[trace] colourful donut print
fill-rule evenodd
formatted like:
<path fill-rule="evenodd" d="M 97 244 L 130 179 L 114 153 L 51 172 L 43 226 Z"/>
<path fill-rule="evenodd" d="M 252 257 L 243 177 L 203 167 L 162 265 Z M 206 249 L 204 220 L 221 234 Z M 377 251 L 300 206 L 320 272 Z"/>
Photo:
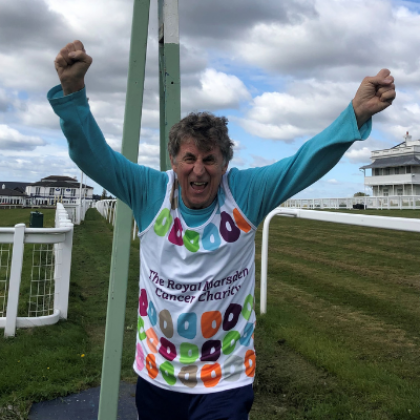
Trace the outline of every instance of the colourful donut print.
<path fill-rule="evenodd" d="M 242 311 L 242 316 L 248 321 L 252 313 L 253 306 L 253 302 L 254 300 L 252 295 L 250 293 L 245 299 Z"/>
<path fill-rule="evenodd" d="M 244 346 L 249 346 L 249 344 L 252 336 L 253 339 L 253 337 L 254 325 L 251 323 L 247 323 L 242 336 L 240 339 L 240 344 Z"/>
<path fill-rule="evenodd" d="M 182 246 L 184 244 L 183 237 L 182 233 L 183 233 L 182 225 L 180 220 L 177 216 L 174 221 L 174 223 L 168 237 L 168 240 L 172 243 L 178 246 Z"/>
<path fill-rule="evenodd" d="M 149 303 L 147 315 L 148 315 L 150 322 L 152 326 L 155 326 L 157 322 L 157 313 L 154 305 L 152 301 L 149 302 Z"/>
<path fill-rule="evenodd" d="M 182 313 L 178 318 L 177 327 L 177 331 L 179 335 L 187 339 L 193 340 L 196 336 L 197 315 L 194 313 Z"/>
<path fill-rule="evenodd" d="M 199 350 L 197 346 L 193 344 L 189 343 L 181 343 L 180 348 L 180 362 L 184 364 L 190 364 L 195 362 L 198 358 L 199 354 Z"/>
<path fill-rule="evenodd" d="M 223 329 L 226 331 L 230 330 L 236 326 L 240 314 L 242 309 L 241 305 L 231 303 L 227 309 L 224 316 L 223 323 Z"/>
<path fill-rule="evenodd" d="M 197 375 L 198 367 L 195 365 L 189 365 L 181 368 L 180 373 L 179 371 L 178 377 L 182 383 L 186 386 L 190 388 L 194 388 L 197 384 L 198 383 L 196 375 Z"/>
<path fill-rule="evenodd" d="M 210 311 L 202 314 L 201 321 L 201 326 L 202 334 L 204 338 L 211 338 L 216 334 L 219 329 L 222 322 L 222 317 L 220 311 Z"/>
<path fill-rule="evenodd" d="M 165 358 L 170 361 L 171 361 L 177 356 L 176 349 L 175 345 L 164 337 L 161 337 L 160 340 L 161 345 L 159 349 L 159 353 Z"/>
<path fill-rule="evenodd" d="M 141 371 L 142 371 L 145 365 L 145 361 L 143 349 L 139 343 L 137 343 L 136 349 L 137 347 L 136 358 L 136 365 L 138 370 Z"/>
<path fill-rule="evenodd" d="M 183 242 L 185 246 L 189 251 L 193 252 L 197 252 L 199 249 L 199 241 L 200 237 L 199 233 L 191 230 L 186 230 L 184 235 L 183 238 Z"/>
<path fill-rule="evenodd" d="M 204 385 L 208 388 L 216 386 L 220 380 L 222 375 L 222 371 L 220 365 L 217 363 L 213 364 L 207 364 L 202 367 L 201 372 L 201 379 Z"/>
<path fill-rule="evenodd" d="M 159 352 L 157 350 L 157 346 L 159 342 L 158 338 L 153 328 L 149 328 L 146 332 L 147 339 L 146 341 L 149 348 L 151 352 L 155 353 Z"/>
<path fill-rule="evenodd" d="M 154 379 L 157 377 L 159 371 L 158 370 L 156 363 L 155 356 L 152 354 L 148 354 L 146 358 L 146 368 L 148 372 L 149 378 L 150 376 L 153 380 Z"/>
<path fill-rule="evenodd" d="M 162 364 L 161 364 L 159 369 L 164 379 L 168 384 L 169 385 L 173 386 L 176 382 L 176 378 L 174 374 L 174 368 L 172 364 L 167 361 Z"/>
<path fill-rule="evenodd" d="M 142 318 L 143 317 L 138 317 L 138 335 L 140 340 L 144 340 L 146 337 L 146 335 L 144 327 L 145 326 L 144 321 Z"/>
<path fill-rule="evenodd" d="M 227 355 L 232 353 L 234 350 L 237 342 L 240 338 L 240 335 L 238 331 L 231 331 L 224 337 L 223 342 L 223 344 L 222 348 L 223 354 Z"/>
<path fill-rule="evenodd" d="M 221 212 L 220 229 L 220 233 L 223 238 L 226 242 L 232 243 L 237 241 L 240 235 L 240 231 L 236 225 L 235 224 L 232 218 L 227 212 L 223 211 Z"/>
<path fill-rule="evenodd" d="M 154 230 L 157 235 L 162 237 L 166 235 L 166 234 L 169 230 L 172 224 L 173 219 L 168 208 L 163 208 L 165 209 L 162 209 L 157 218 L 154 225 Z"/>
<path fill-rule="evenodd" d="M 166 310 L 162 310 L 159 314 L 159 324 L 160 328 L 164 334 L 167 338 L 172 338 L 174 331 L 172 319 L 171 315 L 169 311 L 165 309 Z"/>
<path fill-rule="evenodd" d="M 244 363 L 245 365 L 245 372 L 248 377 L 254 377 L 255 372 L 256 362 L 255 352 L 251 350 L 247 350 Z"/>
<path fill-rule="evenodd" d="M 221 239 L 217 227 L 212 223 L 210 223 L 204 228 L 202 240 L 203 247 L 204 249 L 209 251 L 213 251 L 219 248 L 221 243 Z"/>
<path fill-rule="evenodd" d="M 236 207 L 233 211 L 233 214 L 236 224 L 239 228 L 240 229 L 246 233 L 248 233 L 251 229 L 251 227 Z"/>
<path fill-rule="evenodd" d="M 221 352 L 221 344 L 220 340 L 208 340 L 203 344 L 202 349 L 202 355 L 200 359 L 202 361 L 216 361 L 219 359 Z"/>
<path fill-rule="evenodd" d="M 226 380 L 230 382 L 234 382 L 238 380 L 240 378 L 242 370 L 243 363 L 243 359 L 239 356 L 231 355 L 225 362 L 223 366 L 223 370 L 224 380 Z"/>
<path fill-rule="evenodd" d="M 141 291 L 139 299 L 139 312 L 141 316 L 147 316 L 147 312 L 148 302 L 147 293 L 145 289 L 141 289 Z"/>

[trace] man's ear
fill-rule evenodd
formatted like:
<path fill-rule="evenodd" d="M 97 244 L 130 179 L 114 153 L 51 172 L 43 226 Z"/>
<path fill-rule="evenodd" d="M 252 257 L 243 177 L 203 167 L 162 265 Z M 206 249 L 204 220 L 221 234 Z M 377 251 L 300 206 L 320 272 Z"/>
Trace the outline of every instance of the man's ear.
<path fill-rule="evenodd" d="M 226 172 L 228 168 L 229 164 L 229 162 L 225 163 L 223 168 L 222 170 L 222 174 L 223 176 Z"/>
<path fill-rule="evenodd" d="M 177 169 L 176 161 L 174 157 L 170 155 L 171 156 L 169 156 L 172 168 L 175 173 Z"/>

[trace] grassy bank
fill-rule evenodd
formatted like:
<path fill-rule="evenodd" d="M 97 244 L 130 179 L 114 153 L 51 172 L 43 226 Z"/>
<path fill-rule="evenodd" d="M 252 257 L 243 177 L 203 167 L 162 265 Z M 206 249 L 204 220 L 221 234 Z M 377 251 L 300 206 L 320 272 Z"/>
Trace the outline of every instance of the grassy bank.
<path fill-rule="evenodd" d="M 255 383 L 255 400 L 251 416 L 252 420 L 291 419 L 317 419 L 400 420 L 420 418 L 420 361 L 418 326 L 420 322 L 418 251 L 420 247 L 420 235 L 277 217 L 272 222 L 269 247 L 268 294 L 268 314 L 258 317 L 255 336 L 257 352 L 257 373 Z M 19 331 L 14 339 L 0 341 L 0 406 L 11 404 L 17 408 L 0 418 L 19 418 L 17 413 L 23 413 L 30 402 L 64 395 L 99 384 L 102 357 L 112 233 L 110 228 L 95 210 L 90 210 L 83 225 L 75 228 L 69 319 L 50 327 Z M 131 367 L 133 361 L 138 290 L 138 242 L 134 242 L 131 251 L 125 338 L 122 373 L 125 380 L 135 380 Z M 368 211 L 367 212 L 367 213 L 403 217 L 420 217 L 420 211 Z M 257 235 L 257 287 L 259 279 L 261 231 Z M 259 288 L 255 293 L 259 301 Z"/>

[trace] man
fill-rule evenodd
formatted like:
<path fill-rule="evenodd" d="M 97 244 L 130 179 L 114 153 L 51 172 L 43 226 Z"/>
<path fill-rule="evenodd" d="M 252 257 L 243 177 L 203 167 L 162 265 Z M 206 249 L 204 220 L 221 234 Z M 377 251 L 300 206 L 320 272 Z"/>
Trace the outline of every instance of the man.
<path fill-rule="evenodd" d="M 109 147 L 89 110 L 84 87 L 84 76 L 92 61 L 80 41 L 74 41 L 61 50 L 54 62 L 62 85 L 50 90 L 48 97 L 55 111 L 60 116 L 63 131 L 68 140 L 70 156 L 85 173 L 130 206 L 139 227 L 141 261 L 138 330 L 134 369 L 139 376 L 136 400 L 140 419 L 209 420 L 246 420 L 253 401 L 252 383 L 255 371 L 255 357 L 253 335 L 255 325 L 254 300 L 254 239 L 257 226 L 269 212 L 285 200 L 313 183 L 333 167 L 354 141 L 367 138 L 371 130 L 371 116 L 389 106 L 395 97 L 395 85 L 389 71 L 383 68 L 375 77 L 364 78 L 353 100 L 333 124 L 302 146 L 296 154 L 267 167 L 244 170 L 227 169 L 233 153 L 227 129 L 227 120 L 208 113 L 190 114 L 171 128 L 168 145 L 172 171 L 160 172 L 130 162 Z"/>

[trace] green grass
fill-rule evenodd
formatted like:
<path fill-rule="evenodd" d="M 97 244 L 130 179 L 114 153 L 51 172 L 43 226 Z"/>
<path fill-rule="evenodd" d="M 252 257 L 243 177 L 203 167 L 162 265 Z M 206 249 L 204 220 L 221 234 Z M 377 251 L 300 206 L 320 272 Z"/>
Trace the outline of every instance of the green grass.
<path fill-rule="evenodd" d="M 272 220 L 270 231 L 268 282 L 268 313 L 258 319 L 256 334 L 257 361 L 256 400 L 251 417 L 257 419 L 272 419 L 280 417 L 286 419 L 420 419 L 420 367 L 418 326 L 420 321 L 420 277 L 417 257 L 420 246 L 420 235 L 417 234 L 277 217 Z M 369 210 L 359 213 L 403 217 L 420 217 L 420 211 L 379 211 Z M 261 236 L 257 235 L 258 256 Z"/>
<path fill-rule="evenodd" d="M 276 217 L 271 223 L 269 247 L 268 292 L 268 313 L 258 317 L 255 335 L 257 354 L 257 370 L 255 382 L 255 400 L 251 416 L 252 420 L 291 419 L 311 419 L 404 420 L 420 418 L 420 354 L 419 350 L 420 298 L 420 277 L 418 259 L 420 236 L 416 234 Z M 0 407 L 9 404 L 17 408 L 0 414 L 1 419 L 24 419 L 30 402 L 58 397 L 99 384 L 102 358 L 112 236 L 112 230 L 95 210 L 89 210 L 84 225 L 75 228 L 70 301 L 68 320 L 53 326 L 18 331 L 16 338 L 6 340 L 0 337 Z M 122 373 L 123 379 L 132 381 L 136 379 L 131 367 L 133 361 L 138 289 L 138 241 L 132 243 Z M 368 210 L 360 213 L 402 217 L 420 217 L 420 211 Z M 256 239 L 257 255 L 257 310 L 258 314 L 261 230 Z"/>

